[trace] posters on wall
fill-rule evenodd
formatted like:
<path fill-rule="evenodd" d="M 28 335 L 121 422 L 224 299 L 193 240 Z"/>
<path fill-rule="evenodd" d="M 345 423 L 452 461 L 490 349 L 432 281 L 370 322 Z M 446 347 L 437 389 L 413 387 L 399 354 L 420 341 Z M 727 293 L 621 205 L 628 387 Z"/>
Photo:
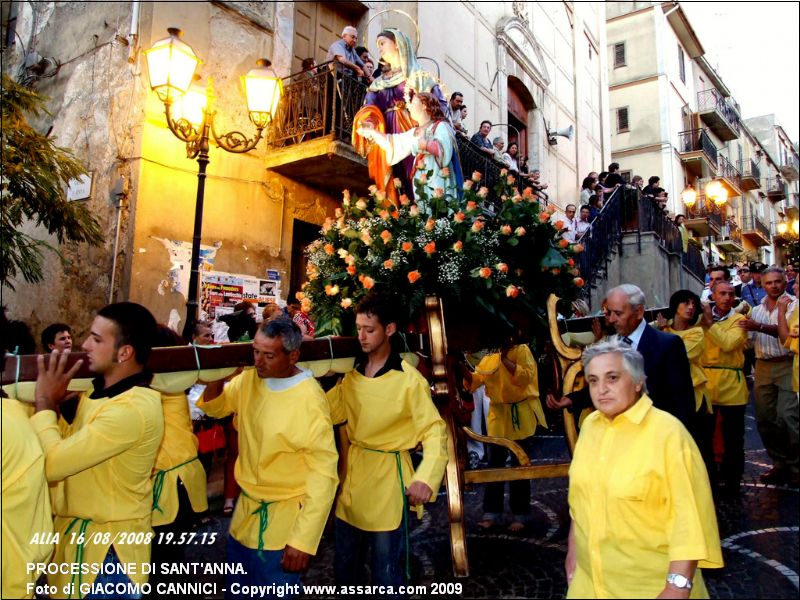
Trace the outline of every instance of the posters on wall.
<path fill-rule="evenodd" d="M 220 315 L 233 312 L 233 307 L 239 302 L 246 300 L 258 305 L 257 318 L 260 318 L 261 310 L 267 303 L 280 303 L 280 279 L 262 279 L 254 276 L 226 273 L 218 271 L 202 272 L 201 283 L 201 309 L 207 316 L 208 321 L 215 319 Z"/>
<path fill-rule="evenodd" d="M 168 291 L 180 293 L 186 296 L 190 277 L 192 244 L 190 242 L 153 237 L 160 242 L 168 252 L 170 263 L 170 269 L 166 278 L 159 283 L 158 294 L 163 295 Z M 219 242 L 213 246 L 200 245 L 200 273 L 204 274 L 213 269 L 217 251 L 222 246 Z"/>

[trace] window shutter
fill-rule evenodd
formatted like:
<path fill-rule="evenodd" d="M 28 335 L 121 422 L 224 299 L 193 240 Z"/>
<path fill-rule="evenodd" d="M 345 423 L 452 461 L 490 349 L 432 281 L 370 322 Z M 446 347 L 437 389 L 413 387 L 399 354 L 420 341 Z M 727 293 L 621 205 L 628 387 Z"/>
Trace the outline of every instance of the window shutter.
<path fill-rule="evenodd" d="M 625 66 L 626 62 L 625 51 L 625 43 L 618 43 L 614 45 L 614 67 Z"/>
<path fill-rule="evenodd" d="M 680 78 L 683 83 L 686 83 L 686 73 L 684 52 L 680 45 L 678 47 L 678 52 L 679 68 Z"/>
<path fill-rule="evenodd" d="M 620 132 L 626 131 L 629 129 L 629 125 L 628 108 L 621 108 L 617 110 L 617 131 Z"/>

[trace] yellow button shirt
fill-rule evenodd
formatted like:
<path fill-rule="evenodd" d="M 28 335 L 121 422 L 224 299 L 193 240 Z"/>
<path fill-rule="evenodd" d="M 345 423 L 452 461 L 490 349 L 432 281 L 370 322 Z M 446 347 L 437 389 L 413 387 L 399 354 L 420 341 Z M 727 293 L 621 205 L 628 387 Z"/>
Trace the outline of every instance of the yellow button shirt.
<path fill-rule="evenodd" d="M 230 534 L 243 545 L 251 549 L 282 550 L 287 544 L 308 554 L 315 554 L 334 498 L 338 481 L 337 468 L 338 459 L 327 400 L 323 391 L 308 370 L 286 379 L 260 379 L 254 369 L 247 369 L 227 384 L 220 396 L 207 402 L 202 399 L 196 405 L 210 416 L 220 418 L 235 413 L 238 418 L 239 454 L 235 467 L 235 479 L 244 492 L 237 503 L 231 524 Z M 260 527 L 265 509 L 267 518 L 266 530 Z"/>
<path fill-rule="evenodd" d="M 145 583 L 149 577 L 141 572 L 141 564 L 149 562 L 151 545 L 142 540 L 151 533 L 152 488 L 151 475 L 164 428 L 160 393 L 145 387 L 135 386 L 113 397 L 91 399 L 92 388 L 81 394 L 73 424 L 64 427 L 64 437 L 59 429 L 55 411 L 40 411 L 29 419 L 38 435 L 45 453 L 46 477 L 51 483 L 58 482 L 59 491 L 54 495 L 55 530 L 60 534 L 53 561 L 57 563 L 102 563 L 112 542 L 120 563 L 137 563 L 136 573 L 129 575 L 133 583 Z M 67 583 L 92 583 L 97 576 L 91 572 L 80 577 L 60 573 L 48 576 L 48 582 L 58 587 L 57 597 L 64 597 L 63 588 Z M 81 532 L 86 541 L 82 546 L 79 542 Z"/>
<path fill-rule="evenodd" d="M 745 347 L 747 343 L 747 331 L 736 325 L 746 317 L 740 314 L 734 314 L 730 317 L 715 323 L 705 331 L 705 345 L 702 362 L 707 379 L 706 386 L 706 394 L 713 405 L 734 406 L 747 404 L 748 396 L 746 381 L 743 371 Z"/>
<path fill-rule="evenodd" d="M 793 390 L 796 394 L 800 390 L 799 373 L 800 369 L 799 358 L 799 342 L 798 337 L 789 337 L 783 345 L 794 354 L 792 381 Z M 794 311 L 788 316 L 787 320 L 790 331 L 797 335 L 799 327 L 799 322 L 798 317 L 800 314 L 800 305 L 796 305 Z"/>
<path fill-rule="evenodd" d="M 666 331 L 674 334 L 680 337 L 685 345 L 690 365 L 690 370 L 695 393 L 696 407 L 697 412 L 705 405 L 706 412 L 711 412 L 711 408 L 710 401 L 705 397 L 707 376 L 702 366 L 702 359 L 705 347 L 705 334 L 702 327 L 698 326 L 682 330 L 676 330 L 669 326 Z"/>
<path fill-rule="evenodd" d="M 577 567 L 567 594 L 567 598 L 654 598 L 663 590 L 671 561 L 697 560 L 701 568 L 718 568 L 723 566 L 718 530 L 710 486 L 703 461 L 693 440 L 681 423 L 671 415 L 653 407 L 650 397 L 643 395 L 630 409 L 611 420 L 597 410 L 587 417 L 581 429 L 570 470 L 569 504 L 573 525 Z M 709 597 L 698 568 L 691 594 L 692 598 Z"/>
<path fill-rule="evenodd" d="M 528 345 L 519 345 L 509 350 L 508 359 L 518 365 L 513 376 L 502 362 L 500 352 L 485 356 L 477 366 L 472 379 L 471 391 L 475 391 L 482 385 L 486 385 L 486 393 L 490 400 L 490 405 L 487 420 L 487 435 L 513 440 L 524 439 L 534 434 L 537 424 L 547 427 L 546 421 L 539 397 L 537 365 Z"/>
<path fill-rule="evenodd" d="M 53 544 L 48 540 L 53 531 L 53 525 L 50 500 L 45 472 L 43 450 L 25 411 L 15 399 L 2 398 L 2 528 L 2 575 L 0 583 L 3 598 L 34 598 L 33 591 L 28 589 L 28 584 L 34 583 L 38 577 L 34 574 L 28 574 L 27 564 L 48 562 L 53 550 Z M 34 536 L 45 538 L 43 543 L 34 540 Z"/>
<path fill-rule="evenodd" d="M 152 515 L 152 526 L 158 526 L 172 523 L 177 516 L 179 506 L 178 479 L 182 481 L 194 513 L 208 510 L 206 472 L 197 457 L 198 440 L 194 434 L 187 399 L 184 393 L 171 394 L 161 393 L 164 418 L 164 435 L 156 459 L 154 470 L 154 505 Z"/>
<path fill-rule="evenodd" d="M 355 370 L 348 372 L 340 382 L 328 392 L 334 424 L 346 421 L 346 432 L 351 443 L 348 452 L 346 476 L 336 506 L 336 516 L 355 527 L 367 531 L 392 531 L 400 526 L 403 508 L 403 497 L 396 459 L 399 455 L 402 472 L 402 484 L 406 488 L 415 481 L 422 481 L 432 489 L 434 499 L 442 480 L 447 460 L 447 434 L 445 424 L 432 401 L 428 381 L 413 367 L 402 360 L 402 371 L 393 369 L 378 377 L 368 378 Z M 422 443 L 423 459 L 415 473 L 408 451 Z"/>

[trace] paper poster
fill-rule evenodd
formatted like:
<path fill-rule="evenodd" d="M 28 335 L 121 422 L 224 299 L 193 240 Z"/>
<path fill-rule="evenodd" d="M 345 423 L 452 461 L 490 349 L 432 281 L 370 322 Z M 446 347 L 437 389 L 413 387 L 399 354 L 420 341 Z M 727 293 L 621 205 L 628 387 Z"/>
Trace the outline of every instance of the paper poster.
<path fill-rule="evenodd" d="M 163 244 L 169 255 L 171 266 L 166 279 L 161 281 L 158 291 L 162 296 L 167 291 L 172 291 L 180 293 L 186 297 L 190 278 L 192 243 L 188 242 L 154 237 Z M 200 267 L 201 279 L 204 272 L 212 271 L 217 251 L 222 246 L 220 241 L 213 246 L 200 245 Z"/>
<path fill-rule="evenodd" d="M 260 279 L 254 276 L 226 273 L 218 271 L 201 272 L 201 310 L 206 313 L 209 319 L 215 319 L 218 315 L 232 312 L 234 305 L 244 300 L 248 300 L 258 306 L 257 315 L 257 320 L 260 320 L 261 309 L 268 303 L 274 303 L 279 302 L 280 294 L 280 281 Z"/>

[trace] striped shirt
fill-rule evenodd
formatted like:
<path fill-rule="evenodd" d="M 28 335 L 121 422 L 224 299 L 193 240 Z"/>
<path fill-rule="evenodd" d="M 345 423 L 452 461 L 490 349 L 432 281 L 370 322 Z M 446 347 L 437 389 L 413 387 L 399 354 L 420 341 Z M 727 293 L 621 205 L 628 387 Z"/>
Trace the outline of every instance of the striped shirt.
<path fill-rule="evenodd" d="M 756 357 L 758 359 L 769 359 L 791 355 L 789 351 L 783 347 L 778 337 L 769 335 L 752 330 L 749 334 L 749 339 L 754 344 Z M 753 308 L 751 315 L 751 319 L 756 322 L 766 325 L 777 325 L 777 320 L 778 312 L 776 303 L 772 311 L 768 310 L 767 305 L 768 297 L 765 297 L 758 305 Z M 794 297 L 790 296 L 793 300 L 788 309 L 787 314 L 791 312 L 795 307 L 798 301 Z"/>

